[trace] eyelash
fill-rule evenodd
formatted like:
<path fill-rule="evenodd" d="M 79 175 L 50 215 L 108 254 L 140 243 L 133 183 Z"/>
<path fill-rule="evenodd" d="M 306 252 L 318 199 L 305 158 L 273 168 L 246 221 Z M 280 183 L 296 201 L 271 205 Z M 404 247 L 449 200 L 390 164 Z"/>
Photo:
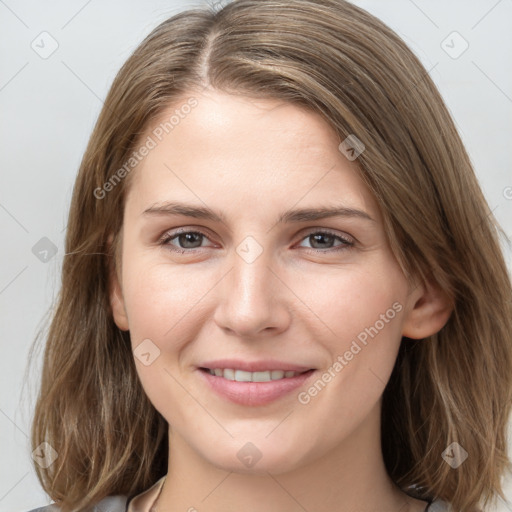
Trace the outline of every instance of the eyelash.
<path fill-rule="evenodd" d="M 313 235 L 328 235 L 343 242 L 340 246 L 334 248 L 324 249 L 318 249 L 305 247 L 304 249 L 308 252 L 319 253 L 335 253 L 349 249 L 354 246 L 354 242 L 347 238 L 328 230 L 312 230 L 299 240 L 302 241 Z M 204 248 L 202 247 L 185 249 L 174 246 L 169 242 L 184 234 L 193 234 L 200 235 L 206 238 L 209 238 L 207 234 L 197 230 L 183 230 L 181 231 L 177 231 L 166 233 L 159 239 L 158 244 L 162 246 L 167 246 L 172 251 L 181 254 L 188 252 L 194 252 Z"/>

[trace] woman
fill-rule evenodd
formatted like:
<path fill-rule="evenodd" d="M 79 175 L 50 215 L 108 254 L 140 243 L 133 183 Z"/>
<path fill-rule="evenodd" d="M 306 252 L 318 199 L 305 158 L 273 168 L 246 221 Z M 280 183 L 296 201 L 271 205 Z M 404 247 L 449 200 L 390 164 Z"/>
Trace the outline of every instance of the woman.
<path fill-rule="evenodd" d="M 32 443 L 41 460 L 35 466 L 44 489 L 63 512 L 93 509 L 129 511 L 170 510 L 371 511 L 477 510 L 502 495 L 500 479 L 508 467 L 506 432 L 512 391 L 511 286 L 497 236 L 499 229 L 482 195 L 466 152 L 439 93 L 419 61 L 393 31 L 361 9 L 340 0 L 237 0 L 216 13 L 199 9 L 179 13 L 156 28 L 127 61 L 115 79 L 85 153 L 75 185 L 68 226 L 61 295 L 48 335 L 41 388 L 33 424 Z"/>

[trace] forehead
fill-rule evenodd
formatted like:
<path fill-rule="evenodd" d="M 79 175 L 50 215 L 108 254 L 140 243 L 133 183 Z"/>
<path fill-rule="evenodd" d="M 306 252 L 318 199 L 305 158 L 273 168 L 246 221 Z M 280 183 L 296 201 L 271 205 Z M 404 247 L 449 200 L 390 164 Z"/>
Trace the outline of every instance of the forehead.
<path fill-rule="evenodd" d="M 321 116 L 300 106 L 271 99 L 258 99 L 232 95 L 216 91 L 184 96 L 182 100 L 174 103 L 147 129 L 141 140 L 153 139 L 154 146 L 135 169 L 130 196 L 136 196 L 140 205 L 179 198 L 237 207 L 265 206 L 269 208 L 283 206 L 283 201 L 309 203 L 344 201 L 349 206 L 363 207 L 375 213 L 377 207 L 370 192 L 360 178 L 357 163 L 349 160 L 338 150 L 340 138 Z M 193 108 L 184 107 L 193 104 Z"/>

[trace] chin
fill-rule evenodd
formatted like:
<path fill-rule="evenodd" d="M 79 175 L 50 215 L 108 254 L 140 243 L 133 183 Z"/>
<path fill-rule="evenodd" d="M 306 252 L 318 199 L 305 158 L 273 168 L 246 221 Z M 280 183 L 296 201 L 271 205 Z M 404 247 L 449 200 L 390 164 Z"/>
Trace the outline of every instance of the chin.
<path fill-rule="evenodd" d="M 304 451 L 303 443 L 299 442 L 297 446 L 285 446 L 281 443 L 269 442 L 268 440 L 260 442 L 257 441 L 253 442 L 249 441 L 243 442 L 235 441 L 227 446 L 217 446 L 216 450 L 212 452 L 211 447 L 207 452 L 202 454 L 203 458 L 207 459 L 211 464 L 220 469 L 226 471 L 244 474 L 267 475 L 267 473 L 278 474 L 289 472 L 302 466 L 308 457 Z"/>

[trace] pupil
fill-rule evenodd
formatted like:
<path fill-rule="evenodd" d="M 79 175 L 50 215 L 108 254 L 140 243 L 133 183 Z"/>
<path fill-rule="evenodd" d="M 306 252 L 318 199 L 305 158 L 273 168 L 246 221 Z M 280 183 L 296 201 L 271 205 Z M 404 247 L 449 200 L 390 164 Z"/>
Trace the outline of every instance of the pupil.
<path fill-rule="evenodd" d="M 186 233 L 181 235 L 180 234 L 179 240 L 181 245 L 187 248 L 188 248 L 192 247 L 188 244 L 194 244 L 194 237 L 196 240 L 195 239 L 196 243 L 198 238 L 202 235 L 196 233 Z"/>
<path fill-rule="evenodd" d="M 312 243 L 313 248 L 315 243 L 319 241 L 322 243 L 322 238 L 324 241 L 324 245 L 325 243 L 329 244 L 331 241 L 332 243 L 333 236 L 328 234 L 314 234 L 316 235 L 311 235 L 314 241 L 314 243 Z M 326 242 L 325 242 L 325 238 L 328 241 Z"/>

